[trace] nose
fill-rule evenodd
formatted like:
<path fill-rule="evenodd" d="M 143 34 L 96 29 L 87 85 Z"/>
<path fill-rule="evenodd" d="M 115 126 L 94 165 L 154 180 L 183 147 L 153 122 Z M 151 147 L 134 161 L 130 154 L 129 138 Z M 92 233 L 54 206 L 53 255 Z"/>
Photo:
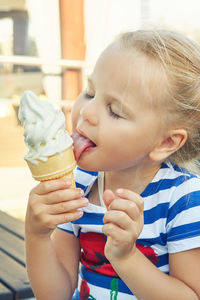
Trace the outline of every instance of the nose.
<path fill-rule="evenodd" d="M 84 103 L 80 110 L 80 115 L 84 121 L 86 121 L 92 125 L 95 126 L 98 124 L 98 111 L 96 105 L 94 101 L 96 100 L 92 99 L 86 103 Z"/>

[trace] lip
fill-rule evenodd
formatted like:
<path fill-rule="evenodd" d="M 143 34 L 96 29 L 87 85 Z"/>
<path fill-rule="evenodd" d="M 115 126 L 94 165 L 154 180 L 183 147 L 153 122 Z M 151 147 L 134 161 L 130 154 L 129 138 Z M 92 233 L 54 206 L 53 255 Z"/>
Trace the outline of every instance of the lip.
<path fill-rule="evenodd" d="M 76 131 L 72 133 L 72 138 L 74 142 L 74 149 L 75 159 L 78 161 L 83 154 L 87 152 L 87 153 L 93 151 L 95 147 L 96 149 L 96 145 L 80 128 L 76 128 Z"/>
<path fill-rule="evenodd" d="M 88 138 L 86 134 L 79 128 L 76 128 L 76 130 L 78 133 L 86 138 Z"/>
<path fill-rule="evenodd" d="M 82 136 L 86 138 L 91 141 L 95 146 L 97 144 L 89 137 L 79 128 L 76 128 L 76 131 Z"/>

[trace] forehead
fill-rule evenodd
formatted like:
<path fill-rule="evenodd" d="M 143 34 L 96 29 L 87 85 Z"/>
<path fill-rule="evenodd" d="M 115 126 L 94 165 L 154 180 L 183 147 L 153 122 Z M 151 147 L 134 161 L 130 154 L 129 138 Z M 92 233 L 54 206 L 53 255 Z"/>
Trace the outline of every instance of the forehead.
<path fill-rule="evenodd" d="M 161 90 L 163 91 L 163 87 L 160 87 L 166 83 L 166 77 L 165 77 L 160 65 L 147 56 L 133 48 L 129 49 L 122 48 L 119 43 L 120 42 L 115 42 L 108 47 L 102 54 L 98 60 L 95 67 L 91 77 L 96 84 L 99 84 L 99 87 L 109 92 L 114 92 L 122 94 L 125 96 L 129 95 L 137 97 L 137 99 L 147 99 L 151 103 L 154 98 L 159 95 Z"/>
<path fill-rule="evenodd" d="M 130 80 L 129 75 L 131 69 L 132 73 L 136 74 L 136 68 L 137 60 L 131 51 L 123 50 L 119 47 L 118 43 L 114 43 L 107 48 L 105 50 L 99 58 L 95 66 L 94 71 L 92 75 L 93 78 L 97 80 L 100 79 L 97 77 L 102 77 L 101 79 L 105 81 L 109 84 L 113 83 L 117 83 L 118 87 L 123 89 L 126 87 L 127 83 Z"/>

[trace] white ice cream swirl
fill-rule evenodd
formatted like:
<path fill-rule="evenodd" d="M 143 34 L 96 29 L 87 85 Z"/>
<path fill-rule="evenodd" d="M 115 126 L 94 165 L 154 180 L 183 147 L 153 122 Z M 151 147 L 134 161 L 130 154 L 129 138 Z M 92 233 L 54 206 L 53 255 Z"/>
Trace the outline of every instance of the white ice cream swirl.
<path fill-rule="evenodd" d="M 25 143 L 30 151 L 25 155 L 25 159 L 29 161 L 34 164 L 38 164 L 37 160 L 47 161 L 48 157 L 58 153 L 62 154 L 62 150 L 63 150 L 72 145 L 73 141 L 69 134 L 65 128 L 65 117 L 62 111 L 59 109 L 54 108 L 52 104 L 46 100 L 40 99 L 31 91 L 25 91 L 21 99 L 18 116 L 19 120 L 23 124 L 24 128 L 24 137 Z"/>

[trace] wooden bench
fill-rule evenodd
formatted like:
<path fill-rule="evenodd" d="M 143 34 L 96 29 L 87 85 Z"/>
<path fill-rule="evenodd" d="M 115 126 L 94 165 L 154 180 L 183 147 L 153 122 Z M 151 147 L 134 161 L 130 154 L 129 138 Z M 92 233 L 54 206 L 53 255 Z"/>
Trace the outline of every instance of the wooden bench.
<path fill-rule="evenodd" d="M 4 212 L 0 211 L 0 300 L 10 300 L 29 299 L 34 296 L 28 279 L 26 270 L 25 265 L 25 254 L 24 231 L 24 223 L 17 219 L 10 216 Z"/>

